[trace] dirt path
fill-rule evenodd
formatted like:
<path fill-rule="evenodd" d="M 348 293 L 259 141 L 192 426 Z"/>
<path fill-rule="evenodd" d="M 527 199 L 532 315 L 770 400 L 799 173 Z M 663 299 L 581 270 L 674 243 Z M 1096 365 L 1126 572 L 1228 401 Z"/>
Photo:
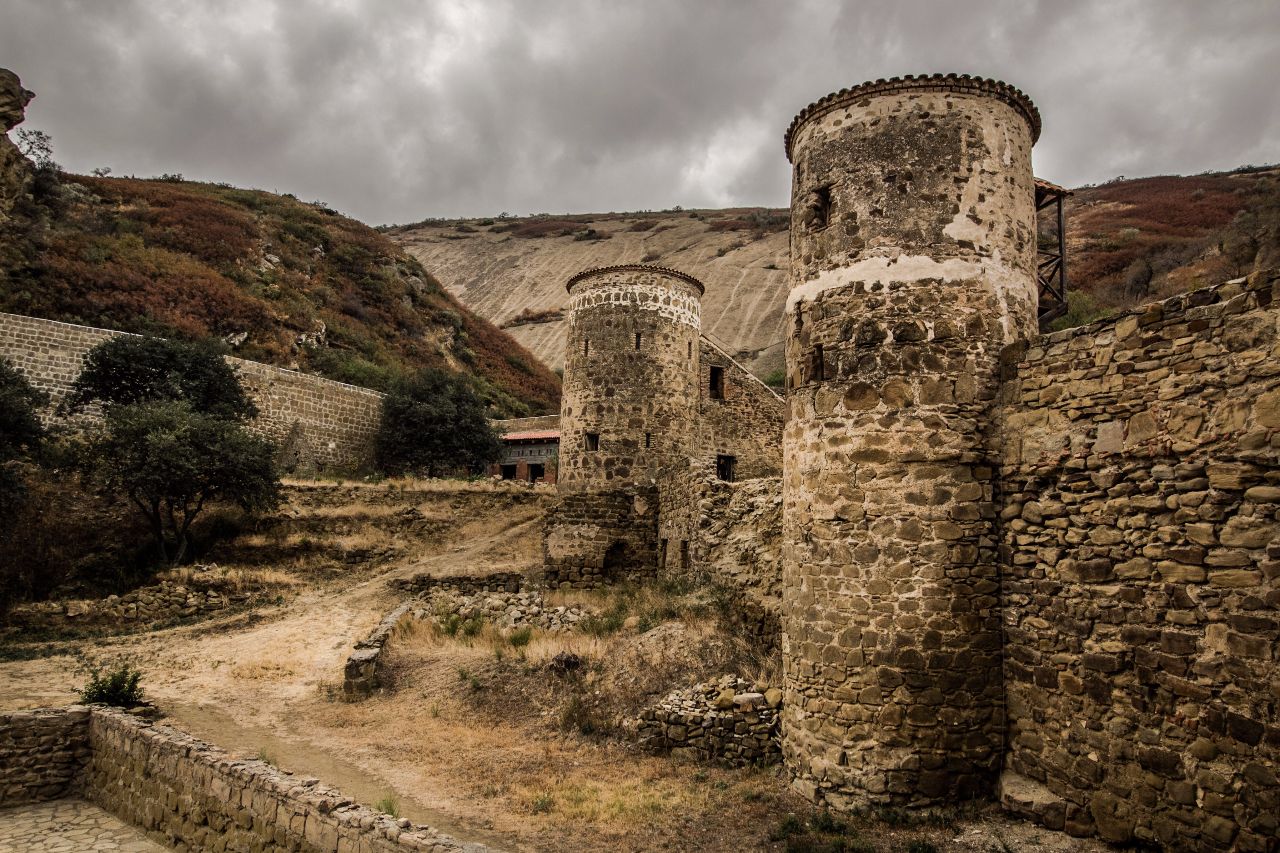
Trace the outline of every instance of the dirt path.
<path fill-rule="evenodd" d="M 440 807 L 451 805 L 449 796 L 425 795 L 387 781 L 375 760 L 362 760 L 331 744 L 314 742 L 303 711 L 324 695 L 340 689 L 343 665 L 355 642 L 366 635 L 404 595 L 391 589 L 389 582 L 424 572 L 443 575 L 518 567 L 529 539 L 537 534 L 537 519 L 528 513 L 514 513 L 508 518 L 462 524 L 461 543 L 396 564 L 371 578 L 335 588 L 307 590 L 285 605 L 189 626 L 86 643 L 85 656 L 98 661 L 126 657 L 142 670 L 146 695 L 166 713 L 166 722 L 222 747 L 251 756 L 263 752 L 283 768 L 322 778 L 368 804 L 392 794 L 399 800 L 401 815 L 432 825 L 458 837 L 514 848 L 513 839 L 486 831 L 481 820 L 457 819 Z M 0 710 L 68 704 L 85 678 L 81 661 L 69 654 L 0 664 Z"/>

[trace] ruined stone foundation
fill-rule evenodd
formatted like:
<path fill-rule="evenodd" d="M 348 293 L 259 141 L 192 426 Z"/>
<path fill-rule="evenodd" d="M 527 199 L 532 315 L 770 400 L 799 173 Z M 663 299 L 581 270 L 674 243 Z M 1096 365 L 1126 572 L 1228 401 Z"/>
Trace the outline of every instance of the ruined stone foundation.
<path fill-rule="evenodd" d="M 1035 333 L 1034 221 L 1031 147 L 1040 122 L 1034 108 L 1017 89 L 992 81 L 931 77 L 868 84 L 830 96 L 802 112 L 786 135 L 793 167 L 791 293 L 787 304 L 789 417 L 784 434 L 783 557 L 784 754 L 799 790 L 838 807 L 878 804 L 927 806 L 990 793 L 996 781 L 1004 735 L 1000 606 L 993 501 L 994 473 L 987 444 L 1003 351 Z"/>

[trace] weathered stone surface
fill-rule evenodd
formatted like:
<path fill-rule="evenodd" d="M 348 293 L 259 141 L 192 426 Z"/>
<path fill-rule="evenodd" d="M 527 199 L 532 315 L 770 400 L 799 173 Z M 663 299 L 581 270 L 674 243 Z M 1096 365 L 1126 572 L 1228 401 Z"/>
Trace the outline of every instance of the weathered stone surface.
<path fill-rule="evenodd" d="M 1263 769 L 1280 761 L 1275 685 L 1280 626 L 1272 614 L 1280 599 L 1272 552 L 1280 529 L 1275 510 L 1280 452 L 1273 412 L 1277 391 L 1273 334 L 1240 337 L 1229 350 L 1212 345 L 1238 329 L 1276 329 L 1277 278 L 1273 271 L 1236 283 L 1185 294 L 1122 317 L 1039 338 L 1000 395 L 1005 429 L 1000 488 L 1004 508 L 1023 507 L 1000 531 L 1003 558 L 1004 686 L 1010 725 L 1005 770 L 1033 779 L 1068 800 L 1067 831 L 1118 841 L 1144 840 L 1177 850 L 1262 849 L 1243 828 L 1264 825 L 1272 833 L 1280 795 Z M 1116 449 L 1107 425 L 1128 416 L 1130 440 L 1137 421 L 1142 440 Z M 1014 453 L 1008 446 L 1051 447 L 1062 422 L 1070 423 L 1065 443 L 1073 452 Z M 1100 380 L 1051 397 L 1041 392 L 1087 372 Z M 1175 369 L 1192 348 L 1204 354 L 1191 374 Z M 1190 408 L 1203 424 L 1189 428 Z"/>
<path fill-rule="evenodd" d="M 752 766 L 775 763 L 779 757 L 776 705 L 768 701 L 769 694 L 781 694 L 776 688 L 755 690 L 756 685 L 734 676 L 724 676 L 716 681 L 700 684 L 671 693 L 654 706 L 642 711 L 636 724 L 636 735 L 640 746 L 647 751 L 680 755 L 733 767 Z"/>
<path fill-rule="evenodd" d="M 993 790 L 1004 737 L 994 471 L 987 455 L 1003 352 L 1036 332 L 1034 215 L 1029 115 L 1002 84 L 939 80 L 866 87 L 866 98 L 840 93 L 807 112 L 788 138 L 793 168 L 791 290 L 787 307 L 788 420 L 783 439 L 783 649 L 787 660 L 783 710 L 783 750 L 792 773 L 819 797 L 835 805 L 927 805 L 978 796 Z M 1109 562 L 1085 569 L 1100 581 L 1111 575 Z M 1023 507 L 1023 519 L 1039 519 L 1043 509 L 1033 501 Z"/>

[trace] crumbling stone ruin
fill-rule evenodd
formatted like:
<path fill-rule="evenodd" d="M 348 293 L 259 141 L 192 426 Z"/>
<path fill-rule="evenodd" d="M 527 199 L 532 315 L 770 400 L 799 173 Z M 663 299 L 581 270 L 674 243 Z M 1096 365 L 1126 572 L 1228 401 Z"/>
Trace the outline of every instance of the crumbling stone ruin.
<path fill-rule="evenodd" d="M 562 426 L 560 503 L 547 517 L 547 580 L 577 585 L 658 572 L 703 571 L 735 586 L 759 609 L 780 615 L 784 681 L 780 719 L 782 755 L 798 790 L 838 810 L 869 806 L 932 807 L 996 793 L 1010 810 L 1072 834 L 1201 850 L 1275 850 L 1280 834 L 1278 646 L 1280 591 L 1280 279 L 1275 270 L 1168 300 L 1078 329 L 1041 336 L 1037 321 L 1036 230 L 1031 154 L 1041 117 L 1027 96 L 1003 82 L 955 75 L 878 80 L 830 95 L 800 112 L 784 137 L 793 172 L 786 420 L 779 446 L 768 402 L 755 397 L 727 424 L 716 416 L 715 350 L 697 339 L 697 283 L 674 271 L 639 266 L 588 271 L 571 280 L 570 335 Z M 676 711 L 679 695 L 645 721 L 647 742 L 663 749 L 705 749 Z M 758 436 L 749 489 L 727 492 L 721 456 L 739 454 L 747 437 Z M 746 547 L 752 536 L 781 543 L 781 562 L 764 547 Z M 781 492 L 781 532 L 769 507 L 773 490 Z"/>

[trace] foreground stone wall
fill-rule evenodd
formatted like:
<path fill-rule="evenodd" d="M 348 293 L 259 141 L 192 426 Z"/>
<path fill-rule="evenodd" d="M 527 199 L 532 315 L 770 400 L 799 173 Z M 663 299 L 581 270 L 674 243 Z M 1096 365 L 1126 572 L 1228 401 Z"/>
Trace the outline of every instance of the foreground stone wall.
<path fill-rule="evenodd" d="M 380 414 L 382 393 L 264 364 L 228 357 L 261 413 L 253 425 L 256 430 L 280 444 L 288 468 L 302 470 L 321 468 L 359 469 L 369 463 Z M 26 376 L 33 385 L 49 394 L 54 407 L 66 396 L 79 373 L 89 350 L 103 341 L 125 333 L 17 315 L 0 313 L 0 355 Z"/>
<path fill-rule="evenodd" d="M 0 713 L 0 806 L 5 807 L 59 798 L 74 792 L 81 771 L 89 759 L 89 710 L 86 706 L 61 709 L 46 709 Z"/>
<path fill-rule="evenodd" d="M 260 761 L 239 759 L 174 729 L 147 723 L 122 712 L 94 708 L 88 726 L 92 756 L 84 776 L 83 795 L 117 816 L 143 829 L 152 840 L 180 850 L 249 850 L 280 849 L 318 853 L 342 851 L 482 851 L 483 846 L 461 843 L 428 827 L 393 818 L 355 803 L 315 779 L 298 778 Z"/>
<path fill-rule="evenodd" d="M 670 694 L 654 706 L 642 711 L 637 722 L 636 734 L 639 747 L 648 751 L 736 767 L 756 766 L 776 763 L 780 757 L 778 744 L 777 710 L 781 702 L 781 690 L 762 684 L 754 684 L 733 676 L 725 676 L 717 681 L 698 684 Z"/>
<path fill-rule="evenodd" d="M 1033 345 L 1004 391 L 1002 535 L 1006 694 L 1010 725 L 1006 770 L 1045 787 L 1033 812 L 1052 826 L 1121 842 L 1134 838 L 1185 850 L 1274 850 L 1280 833 L 1280 713 L 1280 394 L 1280 285 L 1274 272 L 1177 297 L 1080 329 L 1045 336 Z M 1016 802 L 1017 777 L 1006 780 L 1006 803 Z"/>

